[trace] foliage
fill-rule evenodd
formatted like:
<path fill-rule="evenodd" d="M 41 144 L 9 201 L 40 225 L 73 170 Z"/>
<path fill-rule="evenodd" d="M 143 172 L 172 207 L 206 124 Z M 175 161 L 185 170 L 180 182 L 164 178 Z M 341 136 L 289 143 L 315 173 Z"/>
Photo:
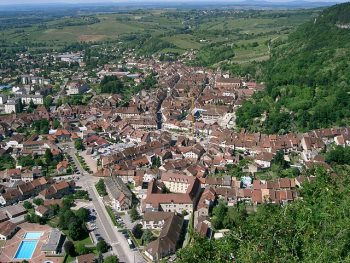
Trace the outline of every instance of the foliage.
<path fill-rule="evenodd" d="M 15 168 L 15 161 L 10 154 L 6 153 L 0 156 L 0 171 L 4 171 L 3 170 Z"/>
<path fill-rule="evenodd" d="M 82 139 L 78 138 L 74 143 L 75 147 L 78 151 L 80 150 L 84 150 L 84 147 Z"/>
<path fill-rule="evenodd" d="M 300 190 L 301 199 L 295 201 L 284 206 L 279 206 L 272 204 L 265 204 L 258 206 L 255 213 L 238 216 L 241 206 L 225 209 L 229 212 L 231 208 L 234 215 L 223 227 L 231 229 L 230 234 L 220 240 L 210 241 L 197 238 L 193 244 L 178 253 L 178 262 L 232 262 L 231 255 L 235 257 L 237 262 L 332 262 L 347 262 L 350 258 L 349 242 L 350 222 L 349 216 L 350 189 L 344 186 L 350 184 L 350 179 L 346 171 L 334 177 L 321 168 L 317 168 L 313 173 L 316 177 L 315 181 L 309 183 L 305 182 Z M 224 218 L 226 221 L 227 214 Z"/>
<path fill-rule="evenodd" d="M 105 253 L 107 252 L 109 247 L 107 243 L 103 240 L 102 240 L 98 241 L 98 242 L 96 246 L 97 251 L 101 253 Z"/>
<path fill-rule="evenodd" d="M 103 263 L 119 263 L 119 260 L 116 256 L 112 255 L 111 256 L 107 256 L 103 261 Z"/>
<path fill-rule="evenodd" d="M 40 119 L 42 120 L 37 120 L 33 121 L 32 126 L 32 127 L 36 133 L 41 134 L 48 134 L 50 125 L 48 120 L 44 119 Z"/>
<path fill-rule="evenodd" d="M 76 246 L 75 250 L 78 255 L 82 255 L 90 253 L 90 249 L 83 244 L 81 243 L 80 243 Z"/>
<path fill-rule="evenodd" d="M 42 205 L 44 202 L 44 200 L 40 198 L 34 198 L 33 201 L 34 204 L 38 206 Z"/>
<path fill-rule="evenodd" d="M 26 201 L 23 202 L 23 207 L 27 210 L 34 208 L 33 207 L 32 203 L 30 203 L 30 202 L 26 200 Z"/>
<path fill-rule="evenodd" d="M 139 239 L 141 238 L 143 234 L 142 225 L 140 224 L 136 224 L 132 229 L 132 234 L 133 234 L 135 238 Z"/>
<path fill-rule="evenodd" d="M 142 244 L 145 245 L 156 239 L 156 238 L 153 234 L 151 230 L 147 229 L 145 231 L 144 229 L 142 236 L 141 235 Z"/>
<path fill-rule="evenodd" d="M 121 94 L 124 92 L 124 86 L 120 79 L 118 77 L 114 76 L 105 76 L 102 80 L 100 84 L 101 92 L 102 93 Z"/>
<path fill-rule="evenodd" d="M 43 102 L 46 109 L 48 109 L 52 106 L 53 102 L 53 100 L 52 96 L 47 96 L 44 98 L 44 102 Z"/>
<path fill-rule="evenodd" d="M 106 196 L 107 194 L 106 187 L 103 179 L 100 179 L 96 184 L 95 186 L 97 191 L 100 196 Z"/>
<path fill-rule="evenodd" d="M 281 45 L 272 49 L 272 58 L 265 65 L 265 80 L 268 88 L 263 92 L 253 97 L 253 99 L 245 103 L 237 112 L 237 125 L 254 131 L 259 130 L 261 125 L 263 131 L 267 133 L 285 133 L 289 131 L 303 131 L 337 125 L 344 126 L 350 124 L 350 111 L 346 110 L 350 107 L 350 100 L 348 78 L 350 71 L 350 66 L 348 62 L 350 58 L 350 31 L 340 26 L 349 24 L 349 17 L 345 15 L 338 16 L 341 12 L 350 13 L 350 4 L 346 3 L 329 8 L 323 11 L 320 16 L 301 26 L 290 36 L 286 44 Z M 266 118 L 262 118 L 265 112 Z"/>
<path fill-rule="evenodd" d="M 139 213 L 136 208 L 137 207 L 132 207 L 130 211 L 129 212 L 130 217 L 132 222 L 133 222 L 140 219 L 141 217 Z"/>
<path fill-rule="evenodd" d="M 75 213 L 79 220 L 83 222 L 86 222 L 88 220 L 90 212 L 89 214 L 89 211 L 91 211 L 85 208 L 82 207 L 78 209 Z"/>
<path fill-rule="evenodd" d="M 326 153 L 326 162 L 329 163 L 334 163 L 338 164 L 343 165 L 345 164 L 350 165 L 350 147 L 348 147 L 336 146 L 335 148 Z"/>
<path fill-rule="evenodd" d="M 68 240 L 64 243 L 64 249 L 67 254 L 71 256 L 75 256 L 75 248 L 74 243 Z"/>

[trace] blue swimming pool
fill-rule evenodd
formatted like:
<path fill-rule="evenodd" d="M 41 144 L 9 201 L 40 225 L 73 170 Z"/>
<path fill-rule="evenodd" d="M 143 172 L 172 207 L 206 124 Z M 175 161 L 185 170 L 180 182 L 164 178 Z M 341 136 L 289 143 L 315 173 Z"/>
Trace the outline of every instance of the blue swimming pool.
<path fill-rule="evenodd" d="M 14 258 L 17 259 L 31 259 L 32 257 L 38 242 L 38 240 L 23 240 L 18 248 L 18 249 Z"/>
<path fill-rule="evenodd" d="M 42 232 L 27 232 L 26 234 L 25 232 L 24 239 L 40 239 L 41 235 L 42 237 Z"/>

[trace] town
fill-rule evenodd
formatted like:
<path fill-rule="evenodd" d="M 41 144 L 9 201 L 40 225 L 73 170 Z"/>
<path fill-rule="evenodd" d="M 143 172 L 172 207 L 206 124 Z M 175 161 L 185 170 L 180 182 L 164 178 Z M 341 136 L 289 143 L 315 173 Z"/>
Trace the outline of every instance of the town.
<path fill-rule="evenodd" d="M 129 53 L 119 65 L 110 63 L 87 70 L 83 52 L 58 54 L 49 54 L 37 60 L 28 53 L 18 53 L 17 65 L 27 65 L 17 72 L 6 70 L 1 71 L 2 93 L 0 97 L 1 155 L 0 237 L 1 241 L 0 261 L 55 262 L 113 262 L 115 255 L 120 262 L 144 262 L 176 259 L 176 250 L 187 245 L 195 233 L 207 239 L 220 239 L 229 232 L 215 214 L 215 207 L 226 204 L 229 208 L 243 202 L 252 213 L 257 206 L 266 202 L 282 206 L 299 198 L 297 189 L 316 178 L 303 176 L 304 172 L 319 166 L 329 171 L 333 170 L 322 154 L 333 145 L 350 146 L 350 128 L 336 128 L 314 130 L 306 133 L 271 134 L 253 133 L 235 127 L 236 110 L 257 92 L 264 90 L 265 85 L 254 80 L 231 75 L 225 71 L 189 66 L 182 62 L 167 62 L 156 59 L 135 59 Z M 43 71 L 51 65 L 57 67 L 57 71 Z"/>

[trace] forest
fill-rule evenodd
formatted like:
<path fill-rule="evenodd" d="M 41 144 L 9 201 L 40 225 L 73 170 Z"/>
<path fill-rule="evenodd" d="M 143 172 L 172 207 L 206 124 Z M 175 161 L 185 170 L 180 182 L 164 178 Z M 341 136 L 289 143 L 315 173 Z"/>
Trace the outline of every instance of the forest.
<path fill-rule="evenodd" d="M 214 221 L 214 227 L 230 229 L 230 233 L 222 239 L 216 240 L 203 239 L 196 236 L 190 246 L 179 251 L 177 255 L 177 262 L 185 263 L 190 262 L 213 262 L 217 263 L 230 262 L 234 259 L 238 262 L 350 262 L 350 207 L 350 191 L 348 187 L 343 187 L 350 184 L 349 167 L 342 167 L 337 175 L 331 174 L 319 167 L 309 173 L 316 176 L 316 180 L 310 183 L 305 183 L 300 190 L 298 200 L 283 206 L 279 206 L 272 204 L 265 204 L 258 207 L 255 213 L 248 214 L 243 204 L 229 208 L 222 203 L 214 208 L 213 217 L 223 219 Z"/>
<path fill-rule="evenodd" d="M 349 83 L 350 77 L 350 30 L 340 26 L 350 24 L 350 3 L 330 7 L 322 12 L 320 16 L 309 22 L 300 26 L 295 32 L 291 34 L 286 42 L 272 48 L 272 58 L 263 64 L 263 75 L 262 79 L 266 82 L 267 88 L 264 92 L 257 94 L 237 111 L 237 125 L 253 131 L 261 130 L 267 133 L 278 133 L 282 134 L 291 131 L 303 131 L 325 127 L 349 125 L 350 121 L 350 88 Z M 262 118 L 263 114 L 267 118 Z"/>

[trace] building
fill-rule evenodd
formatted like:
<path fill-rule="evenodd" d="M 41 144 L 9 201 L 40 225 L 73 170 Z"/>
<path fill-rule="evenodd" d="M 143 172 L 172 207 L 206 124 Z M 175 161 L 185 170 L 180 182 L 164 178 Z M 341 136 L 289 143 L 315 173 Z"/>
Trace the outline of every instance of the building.
<path fill-rule="evenodd" d="M 201 189 L 201 185 L 198 179 L 194 178 L 191 182 L 187 189 L 186 193 L 163 193 L 162 190 L 158 186 L 156 181 L 154 180 L 149 183 L 146 198 L 142 202 L 142 210 L 145 212 L 160 211 L 181 213 L 184 212 L 192 213 L 195 208 Z"/>
<path fill-rule="evenodd" d="M 1 223 L 0 224 L 0 240 L 7 240 L 11 238 L 17 231 L 19 229 L 18 226 L 10 221 L 6 221 Z"/>
<path fill-rule="evenodd" d="M 51 230 L 51 231 L 48 238 L 44 244 L 42 245 L 41 250 L 45 255 L 60 255 L 62 252 L 62 247 L 64 243 L 65 239 L 65 237 L 62 233 L 61 231 L 56 228 L 55 228 Z"/>
<path fill-rule="evenodd" d="M 149 259 L 153 261 L 157 261 L 174 253 L 178 247 L 182 230 L 184 220 L 182 216 L 173 213 L 166 221 L 158 238 L 147 245 L 145 249 L 145 254 Z"/>
<path fill-rule="evenodd" d="M 89 254 L 81 255 L 76 257 L 75 263 L 96 263 L 97 261 L 95 254 L 91 253 Z"/>
<path fill-rule="evenodd" d="M 89 86 L 85 83 L 80 82 L 76 81 L 71 81 L 73 82 L 69 82 L 66 86 L 67 90 L 67 95 L 74 95 L 86 93 L 89 89 Z"/>
<path fill-rule="evenodd" d="M 6 114 L 16 113 L 20 112 L 20 99 L 18 98 L 14 98 L 7 100 L 7 102 L 5 103 L 5 107 L 4 109 Z"/>
<path fill-rule="evenodd" d="M 162 174 L 161 179 L 164 184 L 169 191 L 173 193 L 186 193 L 190 184 L 192 184 L 195 178 L 190 176 L 185 175 L 172 172 L 166 172 Z"/>
<path fill-rule="evenodd" d="M 43 96 L 41 95 L 17 95 L 16 98 L 21 99 L 22 103 L 28 105 L 29 105 L 29 104 L 32 100 L 34 104 L 37 105 L 42 105 L 43 103 Z"/>
<path fill-rule="evenodd" d="M 132 194 L 128 187 L 125 184 L 121 178 L 117 176 L 112 176 L 105 179 L 105 183 L 107 192 L 111 200 L 113 208 L 114 208 L 119 211 L 126 210 L 132 207 Z"/>
<path fill-rule="evenodd" d="M 159 230 L 163 228 L 165 223 L 174 213 L 172 212 L 147 212 L 145 213 L 144 214 L 142 222 L 143 228 L 144 229 L 157 229 Z"/>

